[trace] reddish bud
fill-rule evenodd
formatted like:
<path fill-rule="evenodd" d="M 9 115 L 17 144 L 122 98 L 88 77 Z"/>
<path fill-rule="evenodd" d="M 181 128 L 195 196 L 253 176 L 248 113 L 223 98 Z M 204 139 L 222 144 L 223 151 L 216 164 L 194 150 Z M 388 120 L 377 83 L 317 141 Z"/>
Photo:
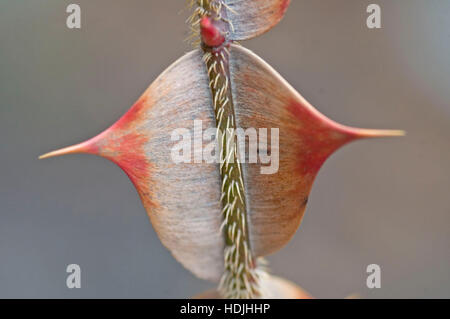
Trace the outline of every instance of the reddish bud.
<path fill-rule="evenodd" d="M 210 47 L 217 47 L 224 43 L 225 42 L 225 38 L 224 37 L 216 26 L 212 23 L 211 19 L 206 16 L 202 18 L 200 22 L 201 32 L 202 39 L 205 44 Z"/>

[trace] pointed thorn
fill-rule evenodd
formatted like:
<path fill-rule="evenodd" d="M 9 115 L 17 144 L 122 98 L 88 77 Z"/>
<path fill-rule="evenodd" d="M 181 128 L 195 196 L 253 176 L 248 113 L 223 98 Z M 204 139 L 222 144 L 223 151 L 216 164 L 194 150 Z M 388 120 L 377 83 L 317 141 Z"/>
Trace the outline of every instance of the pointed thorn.
<path fill-rule="evenodd" d="M 92 153 L 92 145 L 89 140 L 72 146 L 67 147 L 47 153 L 38 157 L 38 159 L 44 159 L 59 156 L 70 154 L 79 153 Z"/>
<path fill-rule="evenodd" d="M 357 137 L 363 138 L 367 138 L 388 137 L 398 137 L 405 136 L 406 132 L 402 130 L 388 130 L 368 129 L 354 129 L 354 132 Z"/>

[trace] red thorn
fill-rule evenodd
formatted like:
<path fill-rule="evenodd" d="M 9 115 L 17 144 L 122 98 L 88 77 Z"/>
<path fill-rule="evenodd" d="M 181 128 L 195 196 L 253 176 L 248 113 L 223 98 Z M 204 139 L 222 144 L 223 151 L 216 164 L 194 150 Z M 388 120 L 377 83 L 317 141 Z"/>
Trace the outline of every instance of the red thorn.
<path fill-rule="evenodd" d="M 97 135 L 92 138 L 80 143 L 60 149 L 47 153 L 43 155 L 39 156 L 39 159 L 44 159 L 59 156 L 71 154 L 85 153 L 88 154 L 100 155 L 99 141 L 103 140 L 108 133 L 109 129 Z"/>
<path fill-rule="evenodd" d="M 224 37 L 220 32 L 218 28 L 212 23 L 211 19 L 207 17 L 203 17 L 200 22 L 201 32 L 202 39 L 205 44 L 210 47 L 217 47 L 224 43 L 225 42 L 225 38 Z"/>
<path fill-rule="evenodd" d="M 94 138 L 84 142 L 47 153 L 43 155 L 39 156 L 39 159 L 44 159 L 52 157 L 60 156 L 64 155 L 80 153 L 84 153 L 97 154 L 98 152 L 96 144 L 95 143 L 98 138 Z"/>
<path fill-rule="evenodd" d="M 406 135 L 405 131 L 399 130 L 390 130 L 370 129 L 354 128 L 346 127 L 346 130 L 348 134 L 352 134 L 357 138 L 372 138 L 393 137 L 399 137 L 404 136 Z"/>

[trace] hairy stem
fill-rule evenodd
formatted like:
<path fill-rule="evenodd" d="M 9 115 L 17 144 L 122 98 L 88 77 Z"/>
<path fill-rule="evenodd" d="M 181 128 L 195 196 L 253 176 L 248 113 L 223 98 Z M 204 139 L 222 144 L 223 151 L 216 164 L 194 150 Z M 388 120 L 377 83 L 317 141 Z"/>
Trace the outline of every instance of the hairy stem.
<path fill-rule="evenodd" d="M 260 296 L 259 292 L 257 263 L 251 252 L 248 235 L 247 218 L 247 211 L 245 195 L 245 188 L 237 144 L 235 115 L 232 94 L 229 69 L 229 43 L 225 40 L 221 45 L 214 47 L 209 47 L 202 40 L 201 47 L 204 52 L 204 59 L 209 77 L 209 84 L 213 99 L 212 103 L 215 113 L 217 132 L 216 136 L 218 140 L 220 152 L 220 173 L 222 181 L 221 190 L 221 198 L 223 218 L 222 228 L 225 236 L 224 266 L 225 270 L 219 286 L 219 290 L 224 298 L 256 298 Z M 232 28 L 226 17 L 227 7 L 221 1 L 207 0 L 197 0 L 197 7 L 191 20 L 194 27 L 199 24 L 202 18 L 207 17 L 223 30 L 226 38 L 227 29 Z"/>

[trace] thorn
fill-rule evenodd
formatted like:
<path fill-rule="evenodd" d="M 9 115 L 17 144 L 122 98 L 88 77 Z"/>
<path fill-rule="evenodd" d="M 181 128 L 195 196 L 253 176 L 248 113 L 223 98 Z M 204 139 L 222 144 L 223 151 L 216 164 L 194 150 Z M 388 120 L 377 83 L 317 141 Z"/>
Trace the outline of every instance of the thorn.
<path fill-rule="evenodd" d="M 405 136 L 406 132 L 402 130 L 387 130 L 367 129 L 352 129 L 352 130 L 356 136 L 356 137 L 367 138 L 388 137 L 398 137 Z"/>
<path fill-rule="evenodd" d="M 44 159 L 59 156 L 78 153 L 95 153 L 95 149 L 96 149 L 94 145 L 93 140 L 89 140 L 72 146 L 67 147 L 44 154 L 38 157 L 38 159 Z"/>

